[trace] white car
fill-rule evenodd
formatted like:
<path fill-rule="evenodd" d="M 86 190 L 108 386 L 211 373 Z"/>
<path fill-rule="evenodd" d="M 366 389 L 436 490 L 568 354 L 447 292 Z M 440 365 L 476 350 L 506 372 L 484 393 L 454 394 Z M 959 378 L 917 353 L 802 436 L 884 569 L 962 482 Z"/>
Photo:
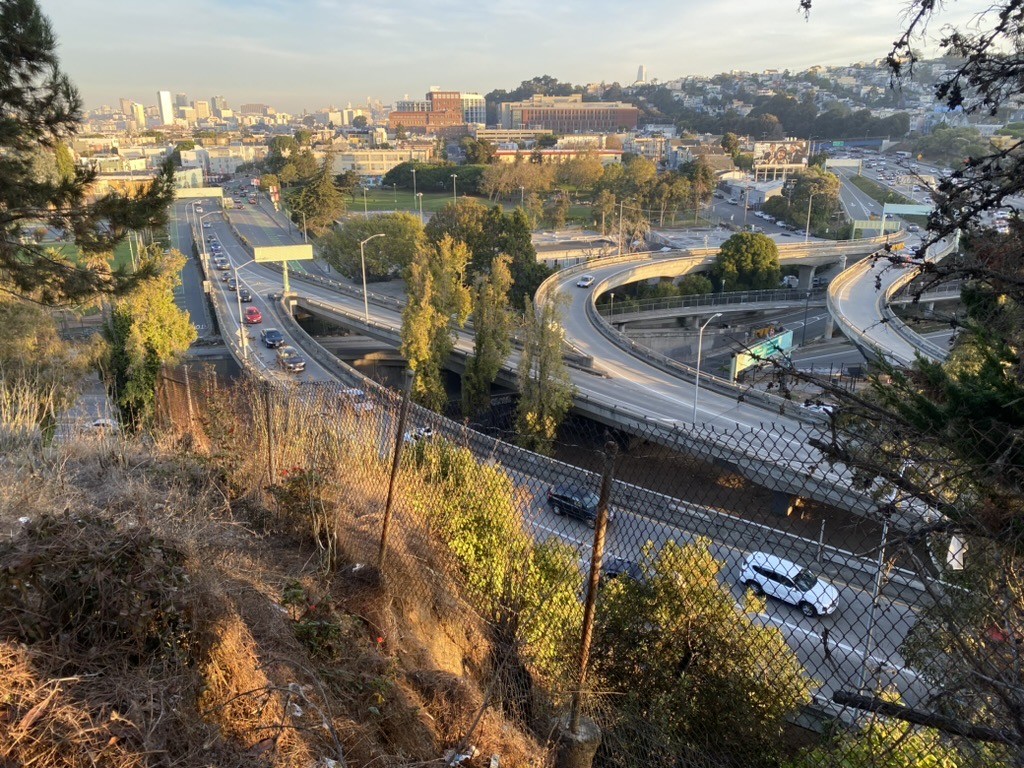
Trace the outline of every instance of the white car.
<path fill-rule="evenodd" d="M 434 435 L 434 430 L 430 427 L 420 427 L 406 432 L 403 437 L 404 443 L 417 443 L 423 441 L 429 441 L 433 439 Z"/>
<path fill-rule="evenodd" d="M 839 592 L 835 587 L 800 565 L 776 556 L 761 552 L 753 552 L 745 558 L 740 581 L 758 595 L 766 595 L 799 607 L 805 616 L 812 617 L 833 613 L 838 606 Z"/>
<path fill-rule="evenodd" d="M 576 282 L 576 286 L 586 288 L 592 286 L 595 281 L 595 277 L 592 275 L 584 275 Z"/>

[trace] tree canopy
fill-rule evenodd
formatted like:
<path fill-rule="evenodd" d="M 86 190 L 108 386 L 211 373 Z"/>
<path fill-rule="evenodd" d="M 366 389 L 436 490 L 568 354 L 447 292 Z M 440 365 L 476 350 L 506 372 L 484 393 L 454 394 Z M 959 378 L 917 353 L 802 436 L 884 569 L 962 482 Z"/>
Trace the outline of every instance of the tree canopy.
<path fill-rule="evenodd" d="M 367 280 L 371 282 L 390 279 L 403 273 L 412 262 L 415 255 L 425 242 L 422 225 L 418 217 L 407 212 L 377 214 L 371 218 L 356 217 L 347 219 L 340 227 L 324 235 L 320 240 L 323 257 L 341 273 L 356 279 L 361 275 L 361 259 L 359 243 L 376 234 L 383 233 L 385 237 L 372 240 L 364 246 Z"/>
<path fill-rule="evenodd" d="M 76 88 L 61 69 L 56 53 L 57 43 L 51 27 L 35 0 L 13 0 L 0 3 L 0 120 L 0 268 L 3 290 L 49 304 L 77 303 L 101 293 L 123 293 L 151 275 L 148 271 L 127 272 L 110 269 L 109 261 L 115 247 L 132 231 L 166 226 L 168 206 L 173 197 L 173 164 L 168 160 L 151 183 L 130 194 L 110 192 L 89 200 L 97 174 L 81 165 L 59 174 L 39 176 L 35 159 L 40 154 L 55 156 L 59 147 L 77 132 L 82 115 L 81 99 Z M 73 240 L 82 258 L 66 257 L 26 238 L 26 233 L 42 224 L 54 228 L 65 240 Z"/>
<path fill-rule="evenodd" d="M 721 289 L 728 291 L 739 290 L 754 290 L 774 288 L 778 286 L 781 278 L 781 269 L 779 263 L 778 248 L 772 239 L 764 235 L 745 232 L 734 234 L 722 244 L 711 272 Z"/>

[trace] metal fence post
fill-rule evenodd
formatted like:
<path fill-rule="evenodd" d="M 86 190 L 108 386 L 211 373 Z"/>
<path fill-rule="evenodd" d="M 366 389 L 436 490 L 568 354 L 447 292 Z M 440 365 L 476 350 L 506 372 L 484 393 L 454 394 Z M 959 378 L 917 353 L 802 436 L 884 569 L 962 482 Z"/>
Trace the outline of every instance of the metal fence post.
<path fill-rule="evenodd" d="M 605 464 L 603 469 L 594 534 L 594 538 L 584 611 L 580 647 L 578 683 L 572 697 L 569 722 L 569 728 L 572 733 L 578 733 L 579 729 L 581 699 L 588 670 L 593 631 L 597 593 L 599 588 L 606 535 L 608 514 L 608 505 L 614 473 L 614 463 L 617 453 L 617 445 L 610 441 L 605 446 Z"/>
<path fill-rule="evenodd" d="M 404 442 L 405 430 L 411 397 L 411 392 L 415 375 L 413 371 L 407 371 L 406 380 L 395 437 L 395 444 L 384 512 L 379 546 L 377 567 L 379 572 L 383 570 L 387 549 L 387 542 L 389 531 L 397 476 Z"/>
<path fill-rule="evenodd" d="M 192 428 L 194 424 L 194 413 L 189 371 L 189 365 L 184 365 L 184 381 L 185 385 L 188 410 L 189 424 L 190 428 Z"/>
<path fill-rule="evenodd" d="M 269 481 L 271 485 L 276 484 L 276 473 L 274 441 L 272 387 L 270 383 L 266 382 L 264 386 L 264 401 L 265 417 L 267 433 L 267 454 Z"/>

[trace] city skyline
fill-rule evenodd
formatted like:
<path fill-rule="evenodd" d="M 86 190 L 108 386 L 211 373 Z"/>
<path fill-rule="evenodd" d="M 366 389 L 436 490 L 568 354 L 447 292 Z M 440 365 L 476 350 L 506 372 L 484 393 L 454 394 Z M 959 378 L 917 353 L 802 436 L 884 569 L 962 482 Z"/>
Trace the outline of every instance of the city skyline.
<path fill-rule="evenodd" d="M 797 0 L 763 0 L 752 15 L 748 0 L 725 0 L 709 6 L 699 0 L 654 0 L 641 8 L 573 0 L 554 6 L 534 0 L 516 0 L 473 16 L 452 0 L 398 4 L 387 11 L 339 0 L 252 0 L 243 4 L 236 0 L 184 1 L 169 8 L 118 0 L 106 4 L 102 15 L 69 0 L 41 0 L 57 34 L 63 66 L 79 88 L 87 108 L 116 103 L 123 96 L 152 106 L 158 90 L 187 93 L 192 99 L 208 99 L 211 94 L 225 94 L 232 106 L 245 102 L 262 102 L 291 113 L 332 105 L 361 104 L 370 96 L 388 104 L 407 95 L 418 99 L 430 86 L 485 93 L 497 88 L 514 89 L 521 81 L 545 74 L 573 83 L 606 82 L 632 83 L 639 66 L 661 82 L 688 75 L 710 75 L 731 70 L 804 69 L 816 65 L 839 66 L 884 56 L 901 25 L 900 3 L 889 0 L 860 0 L 855 3 L 819 0 L 808 22 L 797 9 Z M 963 21 L 985 5 L 972 0 L 954 4 L 944 18 Z M 739 15 L 751 22 L 738 27 L 734 21 Z M 586 48 L 562 44 L 586 40 Z"/>

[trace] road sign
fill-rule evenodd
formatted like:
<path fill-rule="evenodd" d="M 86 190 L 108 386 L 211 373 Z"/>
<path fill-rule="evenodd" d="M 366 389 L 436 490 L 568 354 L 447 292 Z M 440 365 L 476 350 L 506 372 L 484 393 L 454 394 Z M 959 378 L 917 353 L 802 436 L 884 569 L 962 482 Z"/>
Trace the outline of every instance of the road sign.
<path fill-rule="evenodd" d="M 303 260 L 313 259 L 312 245 L 306 244 L 287 246 L 272 246 L 254 247 L 253 252 L 254 260 L 258 263 Z"/>
<path fill-rule="evenodd" d="M 739 373 L 779 354 L 792 347 L 793 343 L 793 332 L 790 330 L 767 340 L 749 347 L 746 351 L 738 353 L 732 357 L 730 375 L 732 380 L 735 380 Z"/>

